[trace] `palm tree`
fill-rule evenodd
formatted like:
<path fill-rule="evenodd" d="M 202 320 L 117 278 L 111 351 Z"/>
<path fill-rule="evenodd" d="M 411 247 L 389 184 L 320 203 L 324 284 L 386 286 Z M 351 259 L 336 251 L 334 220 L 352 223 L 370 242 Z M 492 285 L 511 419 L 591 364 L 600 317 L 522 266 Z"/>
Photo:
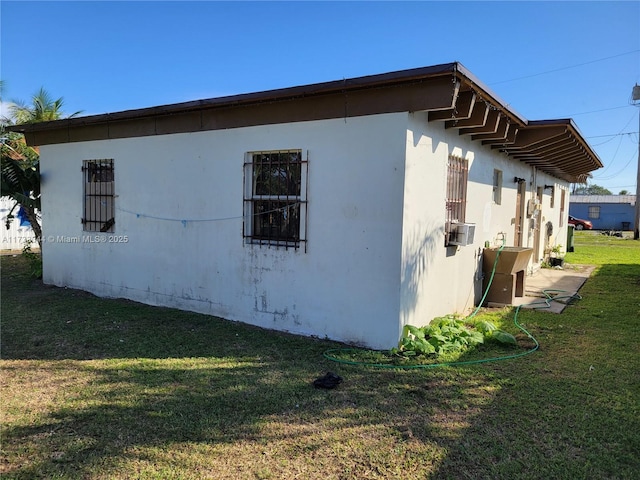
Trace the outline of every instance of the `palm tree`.
<path fill-rule="evenodd" d="M 41 228 L 37 212 L 40 210 L 40 187 L 39 154 L 37 147 L 28 147 L 22 134 L 7 132 L 3 126 L 10 124 L 18 124 L 51 121 L 65 117 L 62 111 L 63 97 L 54 100 L 44 88 L 40 89 L 33 97 L 31 105 L 15 100 L 9 108 L 11 118 L 2 118 L 0 122 L 1 160 L 1 196 L 11 197 L 15 202 L 7 218 L 7 229 L 9 223 L 13 218 L 12 214 L 16 207 L 20 206 L 23 210 L 32 227 L 37 240 L 41 247 Z M 76 116 L 82 112 L 76 112 L 64 118 Z M 3 85 L 0 80 L 0 94 Z"/>
<path fill-rule="evenodd" d="M 56 120 L 63 117 L 62 107 L 64 102 L 62 97 L 54 100 L 44 88 L 41 88 L 36 94 L 32 96 L 31 105 L 27 105 L 24 101 L 14 101 L 9 109 L 14 122 L 18 124 L 42 122 Z M 83 112 L 79 111 L 65 117 L 65 118 L 71 118 Z"/>
<path fill-rule="evenodd" d="M 1 196 L 13 199 L 15 203 L 7 217 L 5 228 L 9 228 L 9 224 L 13 218 L 13 211 L 20 205 L 30 223 L 37 240 L 41 247 L 41 228 L 38 215 L 41 206 L 40 199 L 40 185 L 39 156 L 37 150 L 26 145 L 23 135 L 11 132 L 4 132 L 1 147 Z"/>

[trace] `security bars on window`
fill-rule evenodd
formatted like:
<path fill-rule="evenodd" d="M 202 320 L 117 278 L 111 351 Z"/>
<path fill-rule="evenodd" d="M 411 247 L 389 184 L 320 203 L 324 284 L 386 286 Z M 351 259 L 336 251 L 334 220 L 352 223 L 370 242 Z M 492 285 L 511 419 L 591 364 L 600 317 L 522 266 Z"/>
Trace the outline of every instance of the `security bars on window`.
<path fill-rule="evenodd" d="M 113 159 L 102 159 L 100 160 L 84 160 L 82 169 L 84 180 L 84 211 L 82 221 L 84 231 L 95 232 L 114 232 L 115 220 L 114 195 L 114 174 Z"/>
<path fill-rule="evenodd" d="M 468 170 L 468 160 L 450 154 L 448 160 L 446 196 L 446 205 L 445 244 L 448 244 L 449 239 L 453 223 L 465 223 Z"/>
<path fill-rule="evenodd" d="M 256 152 L 249 153 L 245 165 L 245 211 L 244 236 L 248 243 L 289 248 L 298 248 L 301 242 L 306 242 L 306 197 L 307 161 L 302 160 L 302 150 L 282 150 L 280 151 Z"/>

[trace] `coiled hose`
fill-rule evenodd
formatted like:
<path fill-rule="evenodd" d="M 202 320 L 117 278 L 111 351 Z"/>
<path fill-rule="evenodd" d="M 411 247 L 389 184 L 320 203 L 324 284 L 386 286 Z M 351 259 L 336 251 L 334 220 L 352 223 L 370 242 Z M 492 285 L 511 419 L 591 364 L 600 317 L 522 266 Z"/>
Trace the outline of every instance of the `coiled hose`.
<path fill-rule="evenodd" d="M 540 346 L 536 338 L 527 331 L 518 321 L 518 315 L 523 305 L 516 306 L 513 321 L 515 326 L 530 338 L 534 342 L 534 347 L 524 352 L 494 357 L 464 361 L 457 361 L 426 364 L 403 365 L 376 363 L 352 360 L 337 357 L 336 354 L 341 353 L 358 352 L 363 350 L 355 348 L 342 348 L 326 350 L 323 354 L 326 359 L 342 364 L 353 365 L 367 367 L 389 369 L 425 369 L 449 366 L 457 366 L 486 363 L 507 360 L 525 356 L 535 352 Z M 578 300 L 583 298 L 576 293 L 569 295 L 559 295 L 566 292 L 561 290 L 547 289 L 542 292 L 545 296 L 544 300 L 530 304 L 531 308 L 538 309 L 550 308 L 552 301 L 561 299 Z M 476 316 L 484 302 L 491 286 L 497 266 L 499 256 L 505 246 L 504 239 L 502 244 L 498 249 L 489 280 L 483 296 L 477 308 L 465 319 L 468 320 Z"/>

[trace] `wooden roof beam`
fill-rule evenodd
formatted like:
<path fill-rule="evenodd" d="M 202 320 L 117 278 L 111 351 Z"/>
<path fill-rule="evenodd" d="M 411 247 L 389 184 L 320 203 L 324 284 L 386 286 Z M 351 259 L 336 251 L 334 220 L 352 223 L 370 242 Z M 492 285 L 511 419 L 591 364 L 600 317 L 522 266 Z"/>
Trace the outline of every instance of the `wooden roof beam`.
<path fill-rule="evenodd" d="M 540 143 L 547 144 L 555 138 L 567 133 L 568 129 L 563 125 L 559 126 L 540 128 L 523 127 L 519 132 L 514 145 L 512 148 L 519 148 L 526 149 L 531 148 Z"/>
<path fill-rule="evenodd" d="M 576 159 L 579 159 L 583 156 L 576 154 L 572 155 L 567 155 L 563 161 L 558 160 L 554 161 L 540 157 L 533 158 L 527 159 L 521 159 L 519 160 L 530 165 L 538 166 L 540 168 L 546 167 L 550 167 L 559 168 L 566 171 L 566 166 L 572 165 Z"/>
<path fill-rule="evenodd" d="M 475 128 L 461 128 L 458 134 L 463 135 L 481 133 L 486 133 L 495 134 L 499 126 L 502 115 L 498 110 L 491 108 L 490 107 L 487 117 L 485 125 L 481 127 Z"/>
<path fill-rule="evenodd" d="M 519 129 L 516 124 L 511 123 L 507 125 L 507 132 L 504 138 L 496 140 L 483 140 L 481 145 L 491 145 L 491 149 L 498 149 L 505 148 L 514 143 L 515 143 Z"/>
<path fill-rule="evenodd" d="M 552 162 L 554 165 L 567 171 L 571 171 L 577 167 L 582 166 L 588 164 L 584 160 L 584 155 L 570 155 Z M 579 167 L 578 170 L 583 171 Z"/>
<path fill-rule="evenodd" d="M 517 159 L 526 157 L 539 156 L 543 156 L 545 157 L 562 154 L 568 151 L 575 151 L 578 146 L 577 146 L 575 141 L 571 140 L 572 141 L 557 141 L 545 146 L 530 150 L 519 150 L 511 152 L 512 157 Z"/>
<path fill-rule="evenodd" d="M 476 133 L 472 134 L 471 139 L 475 141 L 494 140 L 501 140 L 505 139 L 508 132 L 509 126 L 509 119 L 504 115 L 498 115 L 498 124 L 494 132 Z"/>
<path fill-rule="evenodd" d="M 552 136 L 547 136 L 543 138 L 534 137 L 525 134 L 532 133 L 525 130 L 519 131 L 515 142 L 511 145 L 504 148 L 509 151 L 510 154 L 516 154 L 519 152 L 527 152 L 535 150 L 539 148 L 544 148 L 559 142 L 564 142 L 571 138 L 570 132 L 564 131 Z"/>
<path fill-rule="evenodd" d="M 572 154 L 568 153 L 563 156 L 549 159 L 546 160 L 552 164 L 563 168 L 567 167 L 568 168 L 574 165 L 579 164 L 585 164 L 590 163 L 590 159 L 583 154 L 576 153 Z"/>
<path fill-rule="evenodd" d="M 456 119 L 456 118 L 461 119 L 468 118 L 471 116 L 476 99 L 475 91 L 470 90 L 459 93 L 454 101 L 454 105 L 453 108 L 439 111 L 430 111 L 428 115 L 428 121 L 442 121 Z"/>
<path fill-rule="evenodd" d="M 481 127 L 485 125 L 489 111 L 489 105 L 483 101 L 476 101 L 474 105 L 473 110 L 470 117 L 466 119 L 459 119 L 449 120 L 445 122 L 445 129 L 453 128 L 474 127 Z"/>

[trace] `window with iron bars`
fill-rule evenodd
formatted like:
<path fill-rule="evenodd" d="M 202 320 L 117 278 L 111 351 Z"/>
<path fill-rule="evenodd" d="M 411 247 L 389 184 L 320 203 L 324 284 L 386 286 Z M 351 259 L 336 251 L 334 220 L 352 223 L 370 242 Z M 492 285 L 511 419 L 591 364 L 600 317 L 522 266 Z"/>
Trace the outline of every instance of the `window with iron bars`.
<path fill-rule="evenodd" d="M 466 207 L 468 172 L 468 160 L 454 155 L 449 155 L 447 170 L 446 205 L 445 243 L 447 246 L 452 230 L 452 223 L 465 223 Z"/>
<path fill-rule="evenodd" d="M 99 160 L 85 160 L 82 166 L 84 187 L 84 208 L 82 220 L 84 231 L 95 232 L 114 232 L 115 221 L 114 188 L 114 170 L 113 159 L 101 159 Z"/>
<path fill-rule="evenodd" d="M 302 150 L 279 150 L 277 151 L 249 152 L 245 161 L 244 236 L 247 243 L 289 248 L 299 248 L 302 243 L 306 243 L 306 229 L 307 161 L 302 159 Z"/>

